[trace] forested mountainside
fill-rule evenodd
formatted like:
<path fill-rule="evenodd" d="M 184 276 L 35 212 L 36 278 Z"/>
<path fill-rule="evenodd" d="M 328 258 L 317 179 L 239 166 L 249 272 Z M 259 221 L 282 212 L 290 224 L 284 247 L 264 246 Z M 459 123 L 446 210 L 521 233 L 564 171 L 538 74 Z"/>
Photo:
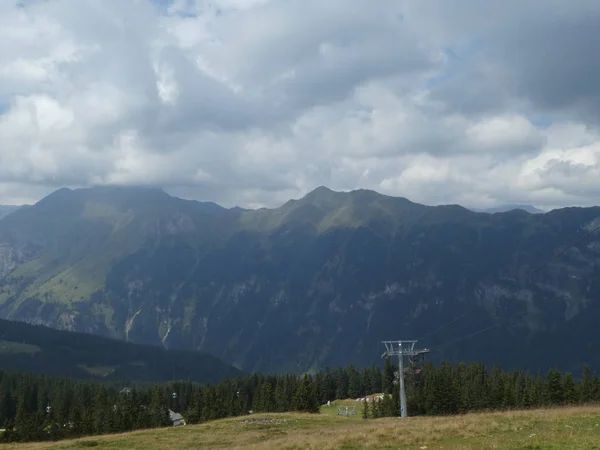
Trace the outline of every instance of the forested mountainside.
<path fill-rule="evenodd" d="M 477 213 L 456 205 L 427 206 L 365 190 L 335 192 L 323 187 L 274 209 L 245 210 L 174 198 L 159 189 L 109 187 L 56 191 L 33 206 L 15 211 L 0 221 L 0 316 L 169 348 L 203 350 L 248 371 L 297 371 L 348 364 L 367 365 L 377 361 L 382 351 L 381 339 L 420 339 L 420 345 L 432 348 L 431 357 L 440 360 L 476 360 L 509 368 L 559 368 L 578 372 L 583 362 L 600 369 L 600 339 L 595 330 L 600 311 L 600 237 L 593 233 L 554 259 L 548 259 L 600 224 L 600 208 L 566 208 L 535 215 L 519 210 L 493 214 Z"/>
<path fill-rule="evenodd" d="M 63 377 L 110 382 L 121 381 L 131 383 L 161 382 L 175 380 L 184 380 L 205 383 L 212 383 L 242 375 L 241 371 L 224 363 L 215 357 L 204 353 L 189 351 L 168 351 L 161 348 L 129 343 L 102 337 L 73 332 L 61 331 L 41 326 L 36 326 L 23 323 L 0 320 L 0 369 L 16 372 L 26 372 Z"/>

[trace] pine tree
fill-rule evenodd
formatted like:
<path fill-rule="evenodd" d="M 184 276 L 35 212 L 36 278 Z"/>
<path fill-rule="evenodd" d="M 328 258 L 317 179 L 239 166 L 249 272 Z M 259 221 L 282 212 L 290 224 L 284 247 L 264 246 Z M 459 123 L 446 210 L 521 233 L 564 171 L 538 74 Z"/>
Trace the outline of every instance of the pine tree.
<path fill-rule="evenodd" d="M 575 384 L 571 374 L 567 373 L 563 381 L 563 388 L 564 402 L 568 404 L 575 404 L 578 402 L 579 398 L 576 385 Z"/>
<path fill-rule="evenodd" d="M 361 376 L 354 366 L 350 365 L 347 370 L 348 376 L 348 396 L 351 398 L 356 398 L 364 395 L 364 393 Z"/>
<path fill-rule="evenodd" d="M 380 409 L 379 413 L 380 417 L 394 417 L 398 415 L 398 403 L 393 400 L 392 396 L 385 393 L 380 405 Z"/>
<path fill-rule="evenodd" d="M 2 386 L 0 386 L 0 428 L 5 428 L 6 422 L 8 421 L 10 412 L 9 409 L 9 401 L 8 394 Z"/>
<path fill-rule="evenodd" d="M 23 383 L 19 388 L 16 413 L 15 418 L 15 423 L 16 437 L 18 440 L 23 442 L 33 440 L 34 438 L 32 427 L 32 418 L 28 411 L 28 407 L 27 395 L 25 383 Z"/>
<path fill-rule="evenodd" d="M 322 372 L 318 372 L 315 377 L 315 389 L 317 398 L 319 403 L 322 404 L 326 403 L 328 398 L 327 397 L 325 382 L 325 377 Z"/>
<path fill-rule="evenodd" d="M 546 397 L 549 404 L 554 405 L 561 405 L 564 401 L 564 390 L 562 382 L 562 378 L 561 373 L 555 370 L 550 369 L 547 374 Z"/>
<path fill-rule="evenodd" d="M 93 400 L 93 411 L 92 415 L 93 429 L 95 434 L 101 434 L 105 433 L 109 431 L 107 422 L 108 416 L 107 396 L 102 387 L 97 387 L 94 393 Z"/>
<path fill-rule="evenodd" d="M 336 399 L 344 399 L 348 398 L 348 375 L 346 369 L 337 369 L 336 380 L 336 393 L 335 395 Z"/>
<path fill-rule="evenodd" d="M 381 417 L 381 406 L 379 397 L 378 397 L 373 400 L 372 410 L 371 414 L 372 418 L 376 419 Z"/>
<path fill-rule="evenodd" d="M 253 405 L 253 409 L 257 411 L 268 412 L 274 411 L 276 408 L 275 404 L 276 406 L 273 390 L 270 382 L 267 381 L 262 384 L 258 390 L 258 394 L 256 404 Z"/>
<path fill-rule="evenodd" d="M 427 400 L 428 406 L 428 412 L 431 414 L 439 414 L 443 415 L 450 414 L 456 414 L 459 410 L 459 390 L 458 379 L 451 366 L 447 363 L 442 363 L 439 368 L 435 371 L 433 377 L 428 386 L 431 391 Z"/>
<path fill-rule="evenodd" d="M 314 413 L 319 412 L 319 406 L 317 402 L 315 390 L 310 378 L 308 374 L 305 374 L 302 381 L 298 385 L 294 398 L 293 405 L 293 409 L 297 411 Z"/>
<path fill-rule="evenodd" d="M 364 369 L 362 373 L 362 380 L 363 394 L 365 395 L 369 395 L 374 393 L 372 386 L 371 379 L 371 371 L 368 369 Z"/>
<path fill-rule="evenodd" d="M 505 376 L 499 367 L 495 366 L 492 369 L 490 380 L 490 407 L 494 409 L 502 409 L 504 406 L 504 380 Z"/>
<path fill-rule="evenodd" d="M 150 422 L 153 427 L 163 427 L 169 425 L 170 421 L 169 414 L 166 397 L 163 391 L 159 387 L 155 387 L 152 392 L 151 397 L 149 412 L 150 418 Z"/>
<path fill-rule="evenodd" d="M 285 381 L 284 379 L 279 379 L 276 386 L 275 391 L 275 395 L 274 393 L 275 399 L 276 411 L 281 412 L 285 412 L 289 409 L 288 406 L 288 402 L 286 394 L 284 385 Z"/>
<path fill-rule="evenodd" d="M 389 357 L 385 359 L 384 370 L 382 376 L 382 390 L 384 394 L 390 394 L 392 390 L 393 383 L 395 378 L 394 371 L 394 367 L 391 362 Z"/>
<path fill-rule="evenodd" d="M 330 401 L 336 398 L 336 383 L 333 375 L 328 366 L 325 370 L 324 381 L 324 397 L 323 402 Z"/>
<path fill-rule="evenodd" d="M 72 436 L 77 437 L 83 435 L 83 430 L 82 421 L 83 411 L 80 405 L 76 403 L 71 412 L 70 421 L 72 424 L 71 432 Z"/>
<path fill-rule="evenodd" d="M 582 403 L 588 403 L 592 401 L 593 397 L 593 388 L 592 379 L 589 366 L 586 364 L 583 368 L 581 380 L 579 384 L 579 401 Z"/>
<path fill-rule="evenodd" d="M 363 403 L 362 419 L 368 419 L 369 417 L 369 403 L 366 398 L 364 402 Z"/>
<path fill-rule="evenodd" d="M 597 373 L 594 373 L 593 377 L 592 378 L 592 401 L 596 402 L 600 401 L 600 378 Z"/>
<path fill-rule="evenodd" d="M 372 368 L 371 373 L 371 384 L 372 392 L 373 394 L 377 394 L 382 393 L 382 386 L 383 376 L 380 367 L 377 365 Z"/>

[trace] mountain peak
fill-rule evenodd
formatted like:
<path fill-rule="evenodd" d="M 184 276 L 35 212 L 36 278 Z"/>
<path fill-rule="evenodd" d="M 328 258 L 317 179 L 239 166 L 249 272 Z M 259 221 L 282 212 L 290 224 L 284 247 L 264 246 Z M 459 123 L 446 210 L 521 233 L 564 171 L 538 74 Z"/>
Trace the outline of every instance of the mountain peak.
<path fill-rule="evenodd" d="M 301 200 L 313 200 L 321 198 L 329 198 L 336 194 L 340 194 L 340 192 L 334 191 L 327 186 L 321 185 L 306 194 Z"/>
<path fill-rule="evenodd" d="M 335 191 L 324 185 L 321 185 L 317 187 L 312 191 L 310 192 L 316 195 L 321 195 L 330 193 L 334 193 Z"/>
<path fill-rule="evenodd" d="M 390 198 L 401 199 L 401 197 L 388 197 L 373 190 L 365 189 L 357 189 L 349 191 L 335 191 L 327 187 L 322 185 L 311 191 L 299 200 L 299 201 L 314 203 L 316 202 L 321 203 L 336 201 L 334 202 L 353 201 L 374 201 L 383 198 Z"/>
<path fill-rule="evenodd" d="M 72 189 L 65 187 L 60 188 L 44 197 L 37 203 L 41 204 L 59 201 L 64 201 L 68 199 L 91 198 L 112 198 L 119 199 L 136 197 L 141 198 L 145 197 L 152 198 L 163 198 L 169 196 L 163 189 L 151 186 L 129 186 L 107 185 L 98 185 L 89 187 Z"/>
<path fill-rule="evenodd" d="M 139 185 L 99 185 L 86 188 L 77 189 L 78 192 L 87 192 L 92 194 L 109 195 L 119 195 L 123 194 L 130 195 L 140 195 L 161 196 L 159 197 L 169 196 L 162 188 L 153 186 Z"/>
<path fill-rule="evenodd" d="M 90 187 L 72 189 L 67 187 L 62 187 L 47 195 L 30 207 L 17 209 L 14 214 L 4 215 L 3 222 L 8 219 L 15 223 L 19 223 L 24 220 L 31 224 L 40 219 L 37 215 L 42 214 L 48 220 L 56 222 L 57 226 L 68 217 L 115 217 L 129 210 L 138 211 L 159 208 L 175 199 L 160 188 L 143 186 L 94 186 Z"/>

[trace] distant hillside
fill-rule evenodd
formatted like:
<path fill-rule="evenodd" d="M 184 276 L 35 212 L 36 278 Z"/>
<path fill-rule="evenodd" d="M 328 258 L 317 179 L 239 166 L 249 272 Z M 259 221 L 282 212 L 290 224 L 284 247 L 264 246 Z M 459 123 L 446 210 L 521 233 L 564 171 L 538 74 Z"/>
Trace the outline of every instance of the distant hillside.
<path fill-rule="evenodd" d="M 186 351 L 173 351 L 74 332 L 60 331 L 45 327 L 10 321 L 0 320 L 0 368 L 9 371 L 38 373 L 48 375 L 92 380 L 115 381 L 129 380 L 143 382 L 157 382 L 173 380 L 184 380 L 205 383 L 240 376 L 242 372 L 205 353 Z"/>
<path fill-rule="evenodd" d="M 9 214 L 15 211 L 20 208 L 20 206 L 12 205 L 0 205 L 0 219 Z"/>
<path fill-rule="evenodd" d="M 522 210 L 532 214 L 544 214 L 546 211 L 537 208 L 531 205 L 509 204 L 504 205 L 500 205 L 495 207 L 489 208 L 470 208 L 471 210 L 476 212 L 493 213 L 497 213 L 506 212 L 514 210 Z"/>

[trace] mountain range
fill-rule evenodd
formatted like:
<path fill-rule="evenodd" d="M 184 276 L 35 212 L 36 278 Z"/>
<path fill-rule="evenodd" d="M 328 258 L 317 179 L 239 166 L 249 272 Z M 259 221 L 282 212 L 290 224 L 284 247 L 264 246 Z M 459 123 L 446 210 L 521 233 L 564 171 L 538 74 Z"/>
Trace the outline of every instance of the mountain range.
<path fill-rule="evenodd" d="M 136 187 L 101 187 L 81 189 L 60 189 L 30 207 L 18 209 L 0 220 L 0 317 L 168 348 L 205 351 L 246 371 L 301 371 L 348 364 L 365 365 L 378 361 L 384 339 L 419 339 L 419 345 L 431 348 L 431 359 L 474 360 L 509 368 L 578 370 L 585 361 L 600 370 L 600 339 L 595 332 L 600 311 L 600 239 L 591 231 L 600 225 L 600 208 L 565 208 L 535 215 L 519 209 L 493 214 L 475 212 L 457 205 L 428 206 L 366 190 L 335 192 L 323 186 L 278 208 L 249 210 L 175 198 L 159 189 Z"/>

